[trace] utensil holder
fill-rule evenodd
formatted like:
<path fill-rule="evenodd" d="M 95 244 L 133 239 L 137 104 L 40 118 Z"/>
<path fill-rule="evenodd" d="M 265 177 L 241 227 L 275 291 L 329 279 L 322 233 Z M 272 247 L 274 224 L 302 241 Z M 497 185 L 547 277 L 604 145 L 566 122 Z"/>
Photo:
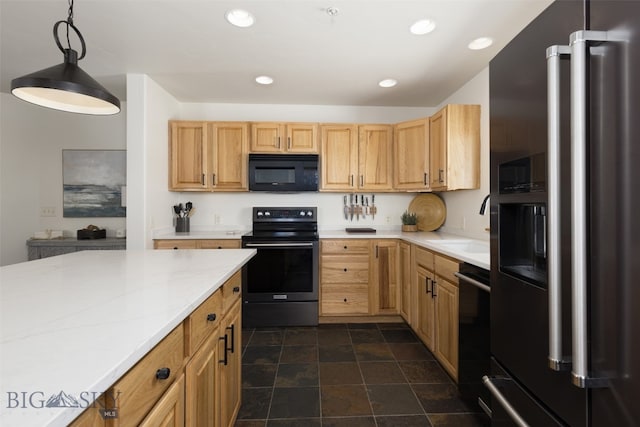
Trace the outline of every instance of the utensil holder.
<path fill-rule="evenodd" d="M 178 232 L 189 232 L 190 230 L 190 218 L 188 217 L 178 217 L 177 219 L 176 217 L 176 222 L 175 231 Z"/>

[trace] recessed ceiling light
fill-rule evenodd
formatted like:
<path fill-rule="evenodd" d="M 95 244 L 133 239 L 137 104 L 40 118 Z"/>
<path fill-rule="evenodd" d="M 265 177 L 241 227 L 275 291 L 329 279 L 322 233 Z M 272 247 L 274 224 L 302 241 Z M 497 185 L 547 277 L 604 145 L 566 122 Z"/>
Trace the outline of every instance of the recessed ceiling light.
<path fill-rule="evenodd" d="M 254 17 L 248 11 L 241 9 L 234 9 L 226 12 L 225 17 L 228 22 L 235 26 L 244 28 L 249 27 L 253 25 L 255 21 Z"/>
<path fill-rule="evenodd" d="M 270 76 L 262 75 L 264 76 L 260 76 L 256 77 L 255 81 L 260 84 L 263 85 L 269 85 L 273 83 L 273 78 L 269 77 Z"/>
<path fill-rule="evenodd" d="M 428 19 L 420 19 L 410 26 L 410 32 L 415 35 L 422 35 L 427 34 L 431 32 L 435 29 L 436 25 L 435 21 Z"/>
<path fill-rule="evenodd" d="M 338 15 L 339 13 L 339 9 L 335 7 L 328 7 L 326 10 L 326 12 L 329 16 L 334 17 Z"/>
<path fill-rule="evenodd" d="M 493 43 L 493 39 L 488 37 L 481 37 L 472 41 L 468 44 L 468 48 L 472 50 L 479 50 L 484 49 L 492 45 Z"/>
<path fill-rule="evenodd" d="M 393 87 L 398 84 L 397 80 L 393 79 L 384 79 L 378 83 L 380 87 L 387 88 Z"/>

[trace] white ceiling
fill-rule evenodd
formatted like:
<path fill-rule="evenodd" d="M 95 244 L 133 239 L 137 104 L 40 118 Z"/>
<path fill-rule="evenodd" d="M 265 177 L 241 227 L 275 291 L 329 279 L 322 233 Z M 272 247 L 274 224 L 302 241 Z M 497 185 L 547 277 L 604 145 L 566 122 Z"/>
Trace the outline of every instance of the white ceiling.
<path fill-rule="evenodd" d="M 124 101 L 126 73 L 145 73 L 182 102 L 434 107 L 486 66 L 497 52 L 549 4 L 551 0 L 258 0 L 249 1 L 187 0 L 75 0 L 74 21 L 87 42 L 87 55 L 78 65 Z M 2 92 L 10 92 L 10 79 L 63 62 L 62 54 L 56 47 L 52 34 L 53 23 L 67 18 L 67 0 L 0 0 L 0 75 Z M 223 14 L 233 8 L 243 8 L 255 15 L 256 23 L 252 28 L 236 28 L 227 23 Z M 414 36 L 407 29 L 415 20 L 429 18 L 437 21 L 437 29 L 428 35 Z M 482 36 L 493 37 L 494 46 L 481 51 L 470 51 L 466 45 L 473 39 Z M 264 73 L 276 79 L 272 86 L 259 86 L 253 79 Z M 398 86 L 388 89 L 379 88 L 376 83 L 385 78 L 398 79 Z M 328 7 L 339 8 L 339 14 L 333 17 L 326 13 Z M 78 50 L 80 44 L 72 39 L 72 47 Z"/>

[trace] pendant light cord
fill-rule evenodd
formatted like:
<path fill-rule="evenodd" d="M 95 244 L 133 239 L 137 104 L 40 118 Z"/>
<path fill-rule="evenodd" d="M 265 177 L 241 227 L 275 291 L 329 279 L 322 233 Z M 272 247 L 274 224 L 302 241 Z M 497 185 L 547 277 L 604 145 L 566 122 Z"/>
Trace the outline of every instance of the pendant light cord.
<path fill-rule="evenodd" d="M 76 34 L 81 43 L 81 49 L 80 53 L 77 57 L 76 61 L 83 59 L 86 53 L 86 45 L 83 36 L 73 22 L 73 12 L 74 0 L 68 0 L 69 4 L 68 15 L 67 19 L 59 21 L 54 24 L 53 31 L 54 39 L 58 47 L 65 55 L 69 52 L 76 52 L 71 48 L 69 30 L 71 28 Z M 60 41 L 58 34 L 58 29 L 61 23 L 66 26 L 66 34 L 67 48 L 63 47 Z"/>
<path fill-rule="evenodd" d="M 69 4 L 67 21 L 66 32 L 67 45 L 70 50 L 71 48 L 70 44 L 69 31 L 69 25 L 73 26 L 73 4 L 74 6 L 73 0 L 69 0 L 68 3 Z"/>

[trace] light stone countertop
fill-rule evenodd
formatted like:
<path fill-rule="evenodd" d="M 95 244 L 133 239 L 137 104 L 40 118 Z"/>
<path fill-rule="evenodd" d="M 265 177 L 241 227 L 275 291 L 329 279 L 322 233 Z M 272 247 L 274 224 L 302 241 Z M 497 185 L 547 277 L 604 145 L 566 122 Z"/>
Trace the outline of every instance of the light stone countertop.
<path fill-rule="evenodd" d="M 378 230 L 374 233 L 348 233 L 344 230 L 321 230 L 318 231 L 320 239 L 338 238 L 361 239 L 390 238 L 403 240 L 412 243 L 488 270 L 490 269 L 490 258 L 489 241 L 470 238 L 442 232 L 403 232 L 399 230 Z M 229 231 L 193 231 L 186 233 L 169 232 L 160 234 L 154 239 L 239 239 L 249 230 Z"/>
<path fill-rule="evenodd" d="M 0 267 L 0 382 L 0 426 L 64 426 L 79 415 L 100 393 L 105 391 L 251 258 L 256 252 L 250 249 L 164 251 L 144 250 L 85 251 Z M 45 408 L 47 399 L 61 391 L 76 398 L 83 407 Z"/>

